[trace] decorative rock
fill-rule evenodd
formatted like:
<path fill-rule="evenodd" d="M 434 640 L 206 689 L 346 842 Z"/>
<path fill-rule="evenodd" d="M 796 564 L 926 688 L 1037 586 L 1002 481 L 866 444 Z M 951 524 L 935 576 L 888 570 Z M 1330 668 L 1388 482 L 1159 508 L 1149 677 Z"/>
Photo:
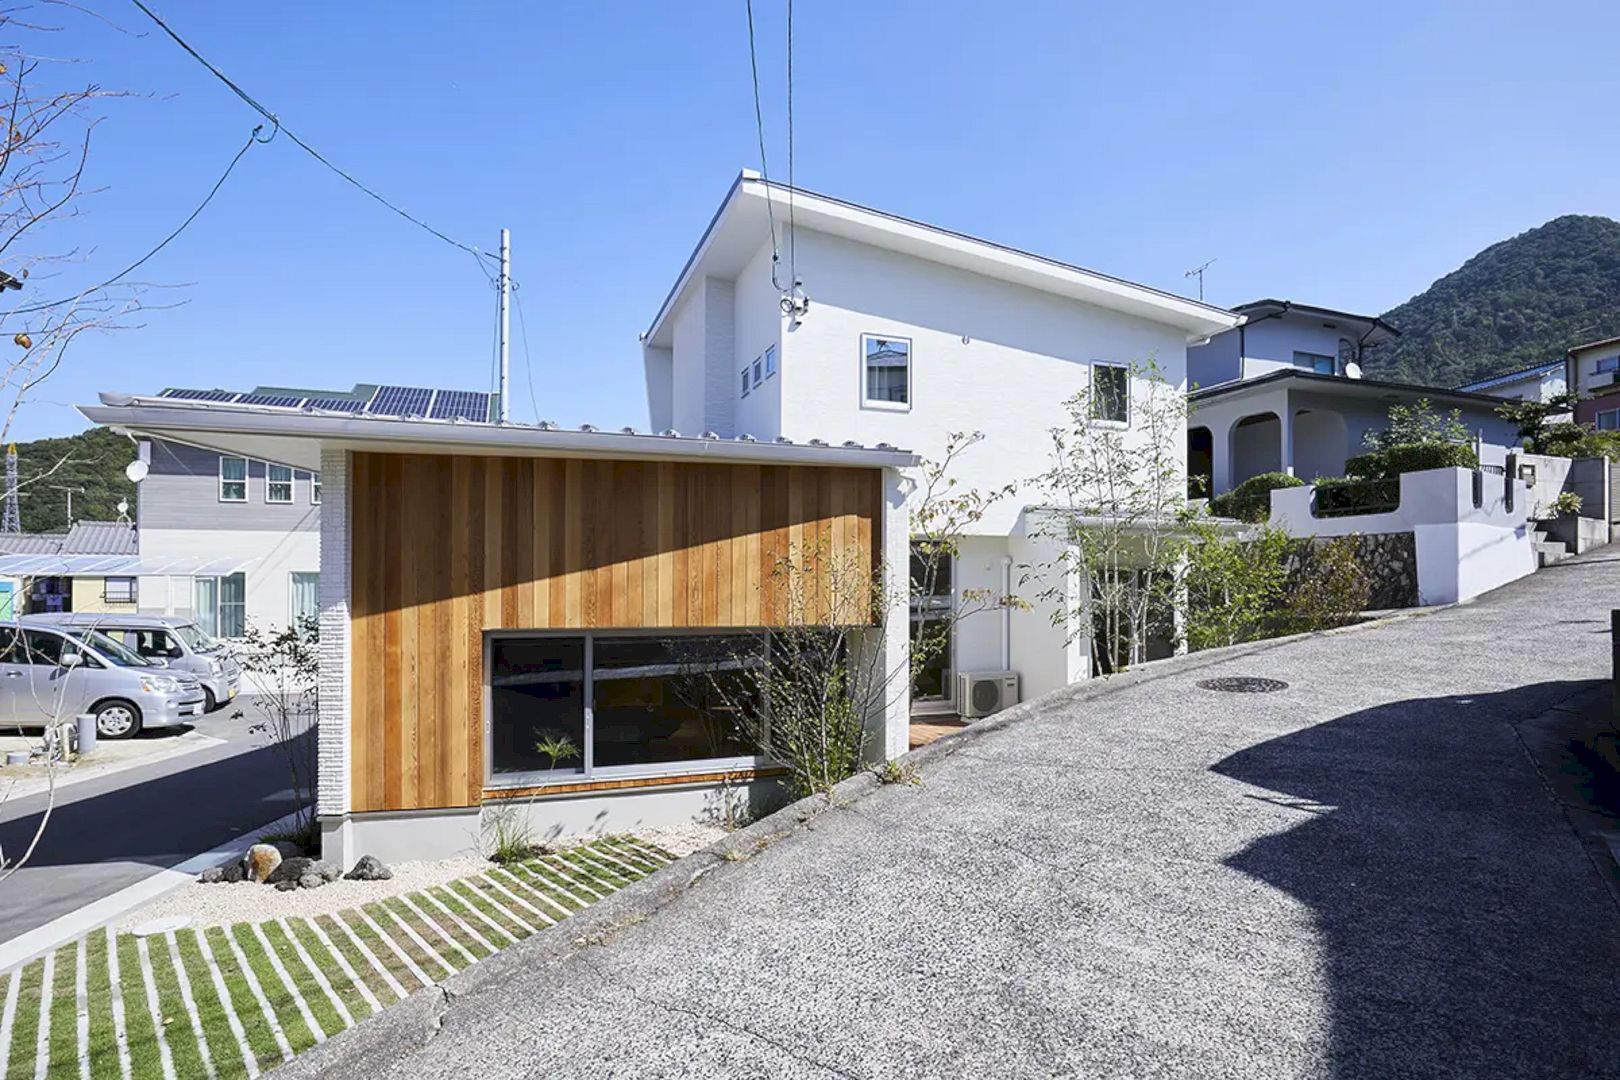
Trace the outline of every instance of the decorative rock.
<path fill-rule="evenodd" d="M 257 882 L 266 882 L 283 861 L 283 855 L 275 846 L 267 844 L 256 844 L 248 849 L 245 861 L 247 876 Z"/>
<path fill-rule="evenodd" d="M 198 878 L 198 882 L 207 884 L 216 883 L 222 883 L 225 879 L 225 867 L 215 867 L 204 871 Z"/>
<path fill-rule="evenodd" d="M 303 874 L 298 880 L 299 887 L 306 889 L 313 889 L 321 887 L 327 883 L 327 879 L 319 872 L 312 870 Z"/>
<path fill-rule="evenodd" d="M 321 860 L 314 864 L 313 871 L 321 876 L 324 883 L 335 882 L 342 877 L 341 871 L 337 865 L 329 861 Z"/>
<path fill-rule="evenodd" d="M 222 876 L 220 880 L 225 883 L 240 883 L 247 880 L 247 873 L 243 866 L 238 863 L 222 868 Z"/>
<path fill-rule="evenodd" d="M 372 881 L 392 879 L 392 873 L 382 862 L 372 855 L 364 855 L 357 861 L 355 865 L 344 877 L 349 880 Z"/>
<path fill-rule="evenodd" d="M 293 879 L 286 879 L 274 883 L 273 887 L 278 891 L 288 892 L 293 891 L 299 888 L 299 884 L 297 880 Z"/>
<path fill-rule="evenodd" d="M 265 883 L 275 885 L 285 881 L 290 881 L 296 884 L 303 875 L 312 871 L 315 865 L 315 860 L 301 856 L 283 859 L 266 879 Z"/>
<path fill-rule="evenodd" d="M 303 849 L 297 844 L 290 841 L 281 840 L 269 842 L 270 846 L 276 848 L 281 854 L 283 858 L 290 858 L 304 855 Z"/>

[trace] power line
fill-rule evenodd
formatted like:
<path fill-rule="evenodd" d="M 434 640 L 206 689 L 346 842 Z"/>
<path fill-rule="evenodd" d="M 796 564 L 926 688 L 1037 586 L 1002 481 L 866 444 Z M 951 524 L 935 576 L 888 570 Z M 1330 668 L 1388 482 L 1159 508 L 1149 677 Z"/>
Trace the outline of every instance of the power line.
<path fill-rule="evenodd" d="M 793 114 L 793 0 L 787 0 L 786 9 L 786 119 L 788 170 L 788 206 L 789 214 L 788 235 L 789 265 L 791 288 L 797 289 L 799 282 L 796 269 L 796 225 L 794 211 L 794 137 Z"/>
<path fill-rule="evenodd" d="M 244 156 L 257 143 L 270 141 L 258 139 L 264 125 L 260 125 L 254 128 L 247 141 L 235 154 L 226 168 L 204 198 L 179 226 L 162 239 L 158 244 L 117 274 L 71 297 L 66 297 L 53 301 L 10 309 L 5 315 L 15 315 L 42 311 L 80 301 L 86 296 L 111 286 L 133 272 L 157 254 L 189 227 L 192 223 L 211 202 Z"/>
<path fill-rule="evenodd" d="M 766 151 L 766 142 L 763 121 L 757 60 L 756 39 L 752 5 L 752 0 L 744 0 L 746 6 L 753 94 L 762 176 L 766 183 L 766 202 L 772 254 L 771 279 L 778 292 L 784 292 L 777 277 L 779 257 Z"/>
<path fill-rule="evenodd" d="M 534 391 L 533 372 L 526 329 L 526 321 L 524 315 L 520 291 L 515 289 L 513 295 L 518 316 L 520 329 L 520 336 L 523 346 L 526 378 L 529 397 L 536 422 L 538 422 L 540 416 Z"/>
<path fill-rule="evenodd" d="M 335 164 L 285 126 L 276 115 L 249 94 L 183 39 L 159 16 L 141 0 L 131 1 L 178 45 L 207 69 L 242 100 L 274 125 L 275 129 L 285 133 L 290 140 L 329 170 L 389 210 L 444 242 L 473 256 L 488 277 L 488 270 L 483 265 L 483 260 L 492 257 L 486 252 L 456 240 L 387 199 Z"/>

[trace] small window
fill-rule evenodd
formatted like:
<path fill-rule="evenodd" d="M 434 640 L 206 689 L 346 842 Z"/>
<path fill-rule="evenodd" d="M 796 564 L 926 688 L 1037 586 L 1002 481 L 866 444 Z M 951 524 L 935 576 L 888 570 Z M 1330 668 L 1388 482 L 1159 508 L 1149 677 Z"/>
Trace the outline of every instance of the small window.
<path fill-rule="evenodd" d="M 756 388 L 761 385 L 764 377 L 763 372 L 763 357 L 755 360 L 752 365 L 752 385 Z"/>
<path fill-rule="evenodd" d="M 312 473 L 310 479 L 311 484 L 310 491 L 310 500 L 312 504 L 317 505 L 321 504 L 322 498 L 322 484 L 321 475 L 317 473 Z"/>
<path fill-rule="evenodd" d="M 131 604 L 136 602 L 136 577 L 106 577 L 104 581 L 103 600 L 107 603 Z"/>
<path fill-rule="evenodd" d="M 1596 417 L 1596 426 L 1598 430 L 1620 430 L 1620 409 L 1599 412 Z"/>
<path fill-rule="evenodd" d="M 1321 374 L 1336 374 L 1337 368 L 1335 357 L 1307 352 L 1295 351 L 1293 355 L 1293 361 L 1295 366 Z"/>
<path fill-rule="evenodd" d="M 1091 407 L 1092 418 L 1097 421 L 1125 424 L 1129 422 L 1129 369 L 1123 365 L 1096 363 L 1093 367 L 1093 389 Z"/>
<path fill-rule="evenodd" d="M 1596 361 L 1594 367 L 1594 374 L 1600 374 L 1613 371 L 1620 370 L 1620 356 L 1600 358 Z"/>
<path fill-rule="evenodd" d="M 247 461 L 244 457 L 221 456 L 219 460 L 219 500 L 229 502 L 245 502 L 247 498 Z"/>
<path fill-rule="evenodd" d="M 293 471 L 290 466 L 267 463 L 265 499 L 266 503 L 291 503 L 293 499 Z"/>
<path fill-rule="evenodd" d="M 776 346 L 773 345 L 767 348 L 764 354 L 764 360 L 765 376 L 767 379 L 774 376 L 777 371 L 777 355 Z"/>
<path fill-rule="evenodd" d="M 910 408 L 911 398 L 910 361 L 911 343 L 908 339 L 861 335 L 863 366 L 863 404 L 870 407 L 904 410 Z"/>
<path fill-rule="evenodd" d="M 748 397 L 751 388 L 750 375 L 750 369 L 745 366 L 741 371 L 740 397 Z"/>

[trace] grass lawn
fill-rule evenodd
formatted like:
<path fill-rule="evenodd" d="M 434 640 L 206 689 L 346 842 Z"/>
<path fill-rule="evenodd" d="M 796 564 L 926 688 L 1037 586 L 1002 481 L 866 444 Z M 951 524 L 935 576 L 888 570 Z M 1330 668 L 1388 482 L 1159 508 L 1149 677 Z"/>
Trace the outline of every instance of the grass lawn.
<path fill-rule="evenodd" d="M 632 837 L 606 837 L 587 844 L 332 915 L 176 931 L 144 937 L 101 930 L 0 977 L 0 1059 L 6 1077 L 178 1078 L 254 1076 L 415 992 L 560 920 L 674 859 L 670 853 Z"/>

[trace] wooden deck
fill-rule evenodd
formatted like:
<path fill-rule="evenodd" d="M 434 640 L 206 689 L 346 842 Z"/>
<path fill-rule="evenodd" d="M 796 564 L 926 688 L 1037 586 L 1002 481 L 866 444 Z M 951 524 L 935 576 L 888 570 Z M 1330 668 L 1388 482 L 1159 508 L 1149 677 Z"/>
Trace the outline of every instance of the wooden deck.
<path fill-rule="evenodd" d="M 909 726 L 909 749 L 915 749 L 927 745 L 944 736 L 952 733 L 966 726 L 966 722 L 958 718 L 943 716 L 913 719 Z"/>

